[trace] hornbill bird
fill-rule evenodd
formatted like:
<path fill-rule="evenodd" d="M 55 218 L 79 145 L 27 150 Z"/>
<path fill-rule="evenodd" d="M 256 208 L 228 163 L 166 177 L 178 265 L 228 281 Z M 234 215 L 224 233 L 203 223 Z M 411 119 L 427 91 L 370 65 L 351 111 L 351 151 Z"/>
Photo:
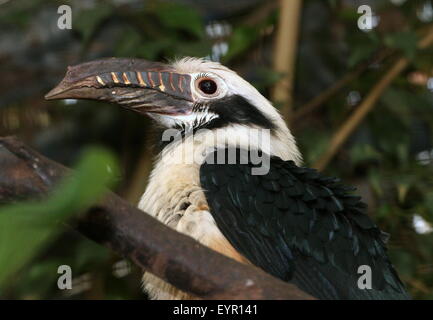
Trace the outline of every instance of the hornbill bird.
<path fill-rule="evenodd" d="M 324 176 L 313 169 L 300 166 L 302 160 L 294 138 L 277 110 L 251 85 L 233 71 L 218 63 L 196 58 L 184 58 L 169 64 L 150 62 L 141 59 L 107 58 L 70 67 L 60 84 L 46 95 L 47 99 L 75 98 L 107 101 L 149 116 L 161 127 L 163 141 L 146 189 L 139 203 L 139 208 L 176 230 L 192 237 L 203 244 L 242 263 L 255 265 L 278 278 L 295 284 L 301 289 L 319 299 L 409 299 L 406 291 L 387 255 L 386 237 L 365 213 L 366 205 L 352 193 L 353 189 L 342 184 L 336 179 Z M 143 277 L 145 291 L 154 299 L 194 299 L 149 273 Z M 359 286 L 361 266 L 370 268 L 370 286 Z M 261 143 L 257 137 L 250 133 L 254 130 L 269 132 L 269 143 Z M 259 173 L 258 157 L 267 163 L 267 169 Z M 184 161 L 190 153 L 194 153 L 194 161 Z"/>

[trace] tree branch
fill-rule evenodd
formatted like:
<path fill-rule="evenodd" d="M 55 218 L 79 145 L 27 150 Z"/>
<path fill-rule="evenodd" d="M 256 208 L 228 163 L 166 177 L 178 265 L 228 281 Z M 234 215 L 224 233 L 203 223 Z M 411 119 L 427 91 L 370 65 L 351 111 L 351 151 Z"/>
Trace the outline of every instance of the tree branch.
<path fill-rule="evenodd" d="M 302 0 L 294 0 L 288 1 L 284 0 L 280 0 L 280 14 L 276 39 L 274 57 L 274 70 L 283 74 L 283 76 L 274 86 L 272 94 L 272 101 L 279 103 L 283 103 L 281 111 L 287 122 L 291 122 L 293 95 L 293 82 L 295 70 L 298 38 L 299 23 L 301 16 Z"/>
<path fill-rule="evenodd" d="M 149 215 L 134 207 L 111 192 L 107 192 L 105 199 L 100 203 L 95 205 L 76 221 L 72 221 L 71 225 L 84 235 L 131 260 L 144 270 L 154 274 L 181 290 L 203 299 L 315 299 L 295 286 L 275 278 L 253 266 L 241 264 L 202 245 L 196 241 L 167 227 Z M 57 163 L 42 156 L 13 137 L 0 138 L 0 139 L 0 203 L 9 203 L 42 196 L 54 189 L 56 185 L 70 170 Z"/>

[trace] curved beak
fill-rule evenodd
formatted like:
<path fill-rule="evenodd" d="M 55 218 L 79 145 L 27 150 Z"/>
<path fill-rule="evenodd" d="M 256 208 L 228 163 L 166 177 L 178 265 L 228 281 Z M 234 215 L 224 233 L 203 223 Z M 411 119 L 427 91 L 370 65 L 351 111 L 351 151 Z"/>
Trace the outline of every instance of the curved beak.
<path fill-rule="evenodd" d="M 192 111 L 193 101 L 191 90 L 191 75 L 176 73 L 171 66 L 139 59 L 117 58 L 108 58 L 79 64 L 75 66 L 69 67 L 65 76 L 61 82 L 44 97 L 48 100 L 65 99 L 87 99 L 105 101 L 118 104 L 126 108 L 142 113 L 179 114 L 186 114 Z"/>

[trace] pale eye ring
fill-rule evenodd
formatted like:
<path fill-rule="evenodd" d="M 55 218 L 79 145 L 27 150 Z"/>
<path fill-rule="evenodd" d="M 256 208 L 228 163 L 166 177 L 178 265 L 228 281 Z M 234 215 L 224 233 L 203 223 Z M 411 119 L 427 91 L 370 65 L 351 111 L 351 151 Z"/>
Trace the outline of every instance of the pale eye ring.
<path fill-rule="evenodd" d="M 199 91 L 203 94 L 209 96 L 214 96 L 218 91 L 218 86 L 215 80 L 212 79 L 208 77 L 204 77 L 206 78 L 201 78 L 196 82 L 196 86 Z"/>

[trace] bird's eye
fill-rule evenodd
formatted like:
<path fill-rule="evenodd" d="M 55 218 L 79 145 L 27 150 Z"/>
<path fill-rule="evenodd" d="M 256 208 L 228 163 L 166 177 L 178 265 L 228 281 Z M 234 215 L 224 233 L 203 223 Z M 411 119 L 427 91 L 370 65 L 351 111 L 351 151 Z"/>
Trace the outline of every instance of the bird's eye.
<path fill-rule="evenodd" d="M 200 90 L 201 91 L 207 95 L 211 95 L 215 94 L 218 88 L 216 83 L 214 80 L 207 78 L 203 79 L 201 79 L 198 83 L 198 87 Z"/>

